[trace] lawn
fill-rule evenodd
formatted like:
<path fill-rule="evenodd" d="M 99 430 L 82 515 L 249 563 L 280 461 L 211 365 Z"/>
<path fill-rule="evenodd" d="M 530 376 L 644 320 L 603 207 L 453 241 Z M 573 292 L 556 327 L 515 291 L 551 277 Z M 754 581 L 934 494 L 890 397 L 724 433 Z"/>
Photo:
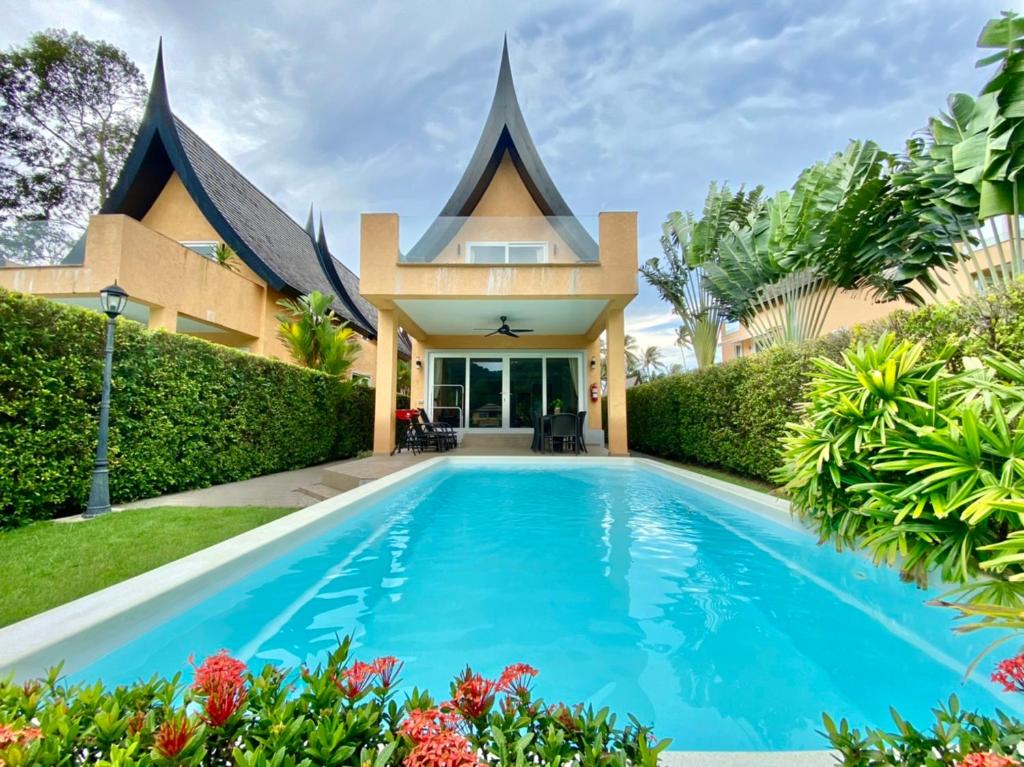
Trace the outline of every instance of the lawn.
<path fill-rule="evenodd" d="M 162 507 L 116 512 L 91 521 L 71 523 L 41 522 L 0 534 L 0 626 L 12 623 L 126 579 L 288 514 L 294 509 L 255 507 L 221 508 Z"/>

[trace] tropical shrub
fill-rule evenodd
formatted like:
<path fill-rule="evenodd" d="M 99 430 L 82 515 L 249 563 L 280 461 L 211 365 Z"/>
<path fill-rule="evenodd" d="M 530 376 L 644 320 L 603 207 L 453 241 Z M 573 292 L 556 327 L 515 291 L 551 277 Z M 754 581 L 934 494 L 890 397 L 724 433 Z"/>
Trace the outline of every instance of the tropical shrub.
<path fill-rule="evenodd" d="M 452 682 L 449 699 L 438 703 L 426 692 L 413 689 L 401 704 L 396 697 L 402 663 L 389 656 L 369 662 L 349 661 L 349 642 L 346 638 L 323 665 L 290 673 L 268 665 L 257 674 L 223 652 L 196 666 L 191 686 L 158 677 L 108 691 L 97 685 L 67 685 L 56 668 L 46 679 L 25 683 L 0 682 L 0 763 L 9 766 L 94 764 L 121 767 L 233 765 L 237 767 L 313 767 L 341 765 L 428 767 L 480 767 L 484 765 L 577 764 L 582 767 L 653 766 L 670 741 L 655 742 L 650 730 L 632 717 L 620 728 L 608 710 L 545 703 L 533 695 L 532 682 L 538 671 L 521 662 L 507 667 L 498 679 L 488 679 L 468 668 Z"/>
<path fill-rule="evenodd" d="M 667 376 L 627 390 L 628 435 L 630 448 L 652 455 L 726 469 L 768 481 L 781 462 L 779 441 L 787 423 L 796 417 L 796 407 L 803 397 L 813 358 L 819 355 L 838 356 L 848 343 L 848 336 L 840 333 L 826 338 L 777 348 L 702 370 Z"/>
<path fill-rule="evenodd" d="M 814 360 L 816 367 L 803 420 L 791 425 L 785 443 L 785 463 L 776 476 L 784 481 L 795 512 L 838 548 L 853 547 L 869 549 L 876 561 L 899 566 L 905 576 L 923 583 L 935 569 L 949 582 L 967 584 L 957 608 L 980 619 L 972 628 L 997 625 L 1024 628 L 1024 485 L 1024 365 L 997 355 L 984 358 L 982 367 L 954 374 L 947 367 L 949 350 L 935 358 L 926 357 L 923 346 L 884 335 L 872 345 L 861 344 L 844 354 L 841 364 L 829 359 Z"/>
<path fill-rule="evenodd" d="M 359 353 L 360 349 L 356 334 L 346 323 L 339 320 L 331 307 L 335 297 L 314 291 L 295 300 L 284 298 L 277 303 L 286 311 L 278 316 L 278 336 L 288 347 L 296 363 L 334 376 L 345 377 Z"/>
<path fill-rule="evenodd" d="M 110 482 L 113 501 L 120 502 L 252 477 L 354 455 L 372 442 L 373 389 L 340 384 L 336 379 L 314 371 L 236 351 L 187 336 L 147 331 L 134 322 L 118 321 L 114 356 L 110 443 Z M 96 440 L 105 316 L 38 298 L 0 290 L 0 528 L 81 510 L 87 499 Z"/>

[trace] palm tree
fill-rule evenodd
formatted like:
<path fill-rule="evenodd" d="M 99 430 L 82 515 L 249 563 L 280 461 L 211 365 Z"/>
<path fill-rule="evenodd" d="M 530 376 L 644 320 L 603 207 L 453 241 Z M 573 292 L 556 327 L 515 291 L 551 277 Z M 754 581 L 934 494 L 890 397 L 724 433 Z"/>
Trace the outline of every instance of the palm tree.
<path fill-rule="evenodd" d="M 359 345 L 354 333 L 344 322 L 339 322 L 331 307 L 334 297 L 314 291 L 295 300 L 282 299 L 277 302 L 287 313 L 278 315 L 278 336 L 288 346 L 296 363 L 339 377 L 344 377 L 359 353 Z"/>
<path fill-rule="evenodd" d="M 742 226 L 763 207 L 761 185 L 746 193 L 742 186 L 734 195 L 727 185 L 718 186 L 712 181 L 705 200 L 702 216 L 699 220 L 690 212 L 682 213 L 678 211 L 669 214 L 663 225 L 661 242 L 664 260 L 655 257 L 648 260 L 640 269 L 650 284 L 656 288 L 663 299 L 670 303 L 682 322 L 679 333 L 682 345 L 692 348 L 699 368 L 710 367 L 714 362 L 724 315 L 721 304 L 709 291 L 703 278 L 704 264 L 718 262 L 720 242 L 733 226 Z"/>
<path fill-rule="evenodd" d="M 662 360 L 661 350 L 655 346 L 650 346 L 644 350 L 641 362 L 641 366 L 644 376 L 648 381 L 654 379 L 657 375 L 665 370 L 665 366 Z"/>
<path fill-rule="evenodd" d="M 637 341 L 632 335 L 626 334 L 624 337 L 624 346 L 626 362 L 626 378 L 633 377 L 636 383 L 642 383 L 642 375 L 640 353 Z"/>

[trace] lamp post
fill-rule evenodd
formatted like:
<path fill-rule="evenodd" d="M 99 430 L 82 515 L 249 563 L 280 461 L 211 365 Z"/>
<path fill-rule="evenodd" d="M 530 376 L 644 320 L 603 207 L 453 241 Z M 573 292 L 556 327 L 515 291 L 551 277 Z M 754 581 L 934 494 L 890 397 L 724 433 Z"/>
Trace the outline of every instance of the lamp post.
<path fill-rule="evenodd" d="M 115 320 L 124 311 L 129 294 L 115 282 L 113 285 L 108 286 L 100 291 L 101 310 L 107 315 L 105 354 L 100 410 L 98 443 L 95 458 L 89 500 L 84 515 L 88 519 L 110 511 L 107 452 L 110 396 L 115 325 Z"/>

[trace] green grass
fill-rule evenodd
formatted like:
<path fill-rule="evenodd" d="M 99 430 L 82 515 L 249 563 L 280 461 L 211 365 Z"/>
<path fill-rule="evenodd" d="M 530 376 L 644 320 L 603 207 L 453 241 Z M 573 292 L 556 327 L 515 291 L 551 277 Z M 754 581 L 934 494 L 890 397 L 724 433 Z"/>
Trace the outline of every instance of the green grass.
<path fill-rule="evenodd" d="M 41 522 L 0 533 L 0 625 L 10 624 L 144 572 L 290 513 L 294 509 L 255 507 L 221 508 L 161 507 L 112 513 L 90 521 L 69 523 Z"/>
<path fill-rule="evenodd" d="M 691 471 L 757 491 L 778 496 L 782 495 L 780 488 L 774 485 L 761 480 L 740 475 L 726 470 L 708 467 L 695 464 L 680 462 L 635 452 L 634 455 L 642 456 L 663 463 Z"/>

